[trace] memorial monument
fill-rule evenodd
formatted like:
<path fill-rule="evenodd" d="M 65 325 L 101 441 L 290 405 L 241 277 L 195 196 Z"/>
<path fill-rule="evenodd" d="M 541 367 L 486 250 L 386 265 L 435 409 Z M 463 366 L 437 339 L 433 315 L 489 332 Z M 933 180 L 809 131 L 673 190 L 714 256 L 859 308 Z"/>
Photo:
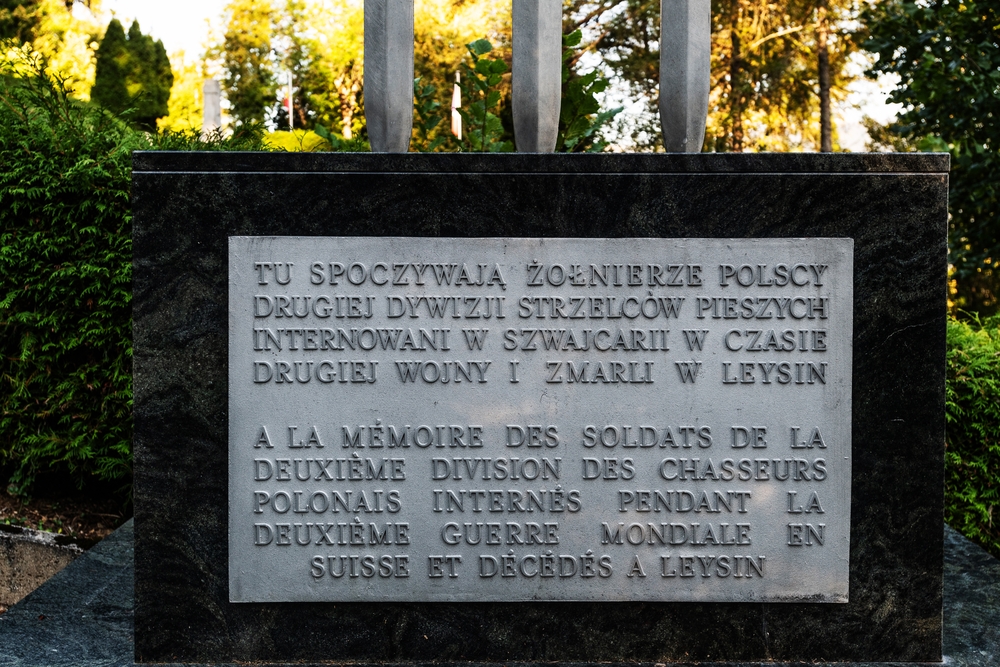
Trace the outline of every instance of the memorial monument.
<path fill-rule="evenodd" d="M 665 0 L 660 102 L 667 155 L 551 155 L 559 96 L 548 53 L 559 44 L 558 0 L 515 0 L 513 88 L 518 155 L 402 155 L 411 128 L 412 4 L 398 0 L 366 2 L 366 99 L 373 154 L 137 153 L 134 167 L 135 251 L 136 662 L 361 663 L 940 661 L 947 157 L 934 155 L 691 155 L 701 149 L 708 87 L 708 2 Z"/>

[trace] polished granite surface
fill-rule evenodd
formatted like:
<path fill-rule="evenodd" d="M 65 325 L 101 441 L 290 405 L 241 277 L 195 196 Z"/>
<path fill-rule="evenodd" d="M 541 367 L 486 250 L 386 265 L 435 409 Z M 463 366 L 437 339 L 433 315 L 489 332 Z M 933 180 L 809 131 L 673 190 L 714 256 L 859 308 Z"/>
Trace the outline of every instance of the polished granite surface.
<path fill-rule="evenodd" d="M 132 664 L 132 620 L 133 598 L 132 526 L 130 522 L 0 617 L 0 665 L 15 667 L 107 667 Z M 1000 663 L 1000 562 L 952 529 L 944 527 L 944 664 L 954 667 L 989 667 Z M 857 667 L 889 667 L 892 663 L 852 663 Z"/>
<path fill-rule="evenodd" d="M 944 357 L 948 156 L 935 155 L 613 155 L 585 156 L 179 154 L 139 153 L 133 159 L 135 384 L 136 658 L 141 662 L 316 661 L 370 662 L 657 662 L 685 660 L 937 660 L 941 655 L 942 480 L 944 429 Z M 855 240 L 853 458 L 850 602 L 841 605 L 608 603 L 231 604 L 227 586 L 227 238 L 236 235 L 322 235 L 761 238 L 776 237 L 847 237 Z"/>

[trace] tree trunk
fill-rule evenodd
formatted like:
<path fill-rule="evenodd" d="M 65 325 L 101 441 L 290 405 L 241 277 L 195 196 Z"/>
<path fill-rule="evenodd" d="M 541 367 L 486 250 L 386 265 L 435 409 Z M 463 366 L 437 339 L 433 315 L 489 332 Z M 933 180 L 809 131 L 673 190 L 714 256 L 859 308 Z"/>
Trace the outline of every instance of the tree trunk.
<path fill-rule="evenodd" d="M 343 86 L 337 86 L 340 101 L 341 123 L 341 134 L 346 139 L 352 139 L 353 106 L 350 102 L 350 97 Z"/>
<path fill-rule="evenodd" d="M 296 123 L 299 128 L 306 128 L 309 121 L 309 118 L 306 112 L 305 104 L 303 104 L 294 110 L 297 118 Z"/>
<path fill-rule="evenodd" d="M 827 43 L 828 33 L 827 0 L 819 0 L 817 22 L 818 75 L 819 83 L 821 143 L 821 152 L 832 152 L 832 135 L 830 93 L 830 76 L 829 55 Z"/>
<path fill-rule="evenodd" d="M 338 97 L 341 116 L 341 134 L 346 139 L 353 139 L 352 127 L 355 108 L 360 87 L 357 64 L 353 63 L 334 81 Z"/>
<path fill-rule="evenodd" d="M 729 67 L 730 103 L 730 113 L 732 121 L 732 131 L 731 148 L 733 152 L 743 152 L 744 132 L 742 122 L 742 116 L 744 101 L 744 93 L 741 78 L 741 41 L 739 33 L 740 10 L 741 0 L 732 0 L 732 8 L 730 19 L 731 50 Z"/>

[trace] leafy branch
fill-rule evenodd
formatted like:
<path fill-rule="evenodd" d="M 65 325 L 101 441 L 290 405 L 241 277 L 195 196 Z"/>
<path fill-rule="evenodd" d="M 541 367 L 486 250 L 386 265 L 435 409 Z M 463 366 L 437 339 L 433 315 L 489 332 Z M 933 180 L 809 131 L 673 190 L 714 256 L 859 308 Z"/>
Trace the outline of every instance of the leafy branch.
<path fill-rule="evenodd" d="M 602 152 L 608 145 L 597 132 L 622 111 L 623 106 L 601 112 L 597 94 L 605 91 L 609 85 L 608 80 L 600 76 L 596 69 L 585 75 L 579 75 L 570 66 L 583 37 L 580 29 L 563 36 L 562 99 L 559 128 L 555 152 Z"/>
<path fill-rule="evenodd" d="M 506 63 L 501 59 L 487 58 L 494 48 L 487 39 L 480 39 L 466 45 L 472 60 L 471 65 L 463 63 L 462 68 L 463 77 L 461 85 L 466 98 L 471 100 L 469 106 L 458 109 L 466 129 L 464 141 L 469 150 L 484 152 L 513 152 L 512 142 L 502 140 L 504 129 L 498 115 L 502 96 L 498 88 L 504 75 L 508 70 Z"/>

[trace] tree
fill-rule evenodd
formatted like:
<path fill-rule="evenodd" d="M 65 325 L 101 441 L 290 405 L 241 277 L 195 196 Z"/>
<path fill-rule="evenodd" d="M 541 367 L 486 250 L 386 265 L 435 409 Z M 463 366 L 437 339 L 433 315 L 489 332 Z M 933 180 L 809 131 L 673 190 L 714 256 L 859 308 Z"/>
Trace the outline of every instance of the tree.
<path fill-rule="evenodd" d="M 310 129 L 317 125 L 337 129 L 344 138 L 351 140 L 362 127 L 361 112 L 361 94 L 363 78 L 363 3 L 359 0 L 339 0 L 335 2 L 307 3 L 302 0 L 287 0 L 278 23 L 278 33 L 282 43 L 280 49 L 285 70 L 293 73 L 295 126 Z M 286 111 L 279 114 L 279 128 L 287 123 Z"/>
<path fill-rule="evenodd" d="M 900 80 L 888 101 L 904 105 L 904 111 L 890 129 L 900 135 L 933 148 L 934 144 L 951 153 L 949 255 L 957 282 L 957 305 L 984 313 L 996 310 L 1000 286 L 1000 82 L 1000 9 L 995 2 L 979 0 L 887 0 L 866 10 L 862 18 L 870 33 L 863 46 L 878 56 L 869 74 L 896 74 Z"/>
<path fill-rule="evenodd" d="M 851 0 L 794 0 L 781 4 L 750 0 L 724 0 L 713 14 L 713 89 L 709 120 L 709 146 L 717 150 L 834 150 L 835 133 L 831 113 L 831 100 L 844 97 L 851 77 L 845 69 L 856 46 L 845 26 L 854 13 Z"/>
<path fill-rule="evenodd" d="M 659 0 L 573 0 L 564 13 L 564 35 L 580 29 L 588 43 L 569 64 L 574 67 L 585 53 L 594 52 L 601 58 L 603 67 L 627 90 L 626 98 L 641 101 L 642 108 L 638 116 L 632 116 L 626 129 L 636 150 L 653 150 L 660 141 L 660 126 L 657 105 L 658 99 L 659 43 Z"/>
<path fill-rule="evenodd" d="M 155 130 L 157 119 L 168 114 L 168 102 L 174 77 L 162 42 L 142 34 L 138 22 L 134 20 L 127 35 L 118 19 L 111 19 L 97 52 L 95 81 L 91 93 L 91 99 L 116 114 L 131 110 L 135 126 L 151 130 Z"/>
<path fill-rule="evenodd" d="M 602 111 L 597 95 L 608 89 L 609 81 L 601 76 L 596 68 L 584 75 L 577 71 L 580 53 L 578 48 L 582 40 L 582 32 L 578 29 L 563 36 L 563 58 L 560 121 L 555 152 L 602 152 L 608 146 L 601 134 L 604 125 L 616 117 L 624 108 L 618 107 Z"/>
<path fill-rule="evenodd" d="M 225 41 L 212 50 L 227 72 L 227 90 L 233 115 L 238 119 L 247 114 L 236 106 L 256 112 L 256 121 L 269 120 L 278 128 L 288 127 L 287 109 L 284 105 L 287 72 L 292 74 L 295 127 L 330 134 L 330 130 L 349 142 L 363 134 L 363 0 L 281 0 L 281 4 L 233 0 L 227 8 Z M 456 72 L 469 63 L 468 45 L 483 39 L 491 44 L 489 60 L 500 60 L 509 68 L 511 60 L 510 4 L 478 0 L 414 0 L 414 66 L 424 103 L 448 107 Z M 571 61 L 573 72 L 566 86 L 576 101 L 570 121 L 575 124 L 568 140 L 576 151 L 602 146 L 590 122 L 596 115 L 589 100 L 602 85 L 595 76 L 583 81 L 575 72 L 575 60 Z M 490 105 L 501 121 L 502 134 L 489 142 L 501 144 L 512 139 L 510 117 L 510 76 L 503 73 L 491 92 L 500 94 L 500 106 Z M 461 144 L 452 140 L 446 124 L 437 123 L 424 129 L 419 119 L 415 126 L 423 146 L 456 151 Z M 463 82 L 467 91 L 463 99 L 467 105 L 477 102 L 473 82 Z"/>
<path fill-rule="evenodd" d="M 112 111 L 121 112 L 130 108 L 130 100 L 128 78 L 133 65 L 128 48 L 127 37 L 122 25 L 117 19 L 112 19 L 106 30 L 97 53 L 97 68 L 94 85 L 91 91 L 91 99 Z"/>
<path fill-rule="evenodd" d="M 781 4 L 764 0 L 717 0 L 712 6 L 712 47 L 710 104 L 705 149 L 718 151 L 822 149 L 824 134 L 833 148 L 835 133 L 829 113 L 831 99 L 843 98 L 850 78 L 845 67 L 856 46 L 847 29 L 856 11 L 853 0 L 790 0 Z M 582 29 L 592 41 L 592 49 L 602 56 L 605 66 L 627 85 L 631 96 L 644 102 L 645 110 L 631 128 L 636 148 L 650 150 L 658 146 L 660 133 L 657 109 L 659 65 L 659 0 L 572 0 L 567 22 Z"/>
<path fill-rule="evenodd" d="M 39 21 L 37 0 L 0 0 L 0 40 L 11 39 L 20 44 L 33 41 L 35 36 Z"/>
<path fill-rule="evenodd" d="M 187 60 L 183 51 L 172 54 L 172 69 L 174 73 L 174 79 L 168 103 L 168 114 L 157 121 L 157 128 L 162 131 L 183 132 L 201 132 L 203 117 L 203 88 L 206 76 L 203 62 Z"/>
<path fill-rule="evenodd" d="M 512 59 L 511 44 L 511 3 L 498 3 L 487 0 L 415 0 L 415 47 L 414 60 L 415 76 L 420 77 L 423 83 L 433 85 L 449 99 L 453 87 L 455 74 L 470 56 L 466 46 L 482 38 L 491 44 L 490 58 L 503 60 L 509 67 Z M 502 84 L 507 91 L 503 96 L 509 96 L 509 75 Z"/>
<path fill-rule="evenodd" d="M 139 125 L 146 128 L 155 129 L 156 119 L 168 115 L 168 103 L 173 80 L 171 65 L 164 46 L 160 40 L 154 41 L 150 36 L 142 34 L 137 21 L 133 21 L 128 34 L 129 51 L 134 59 L 143 65 L 135 69 L 136 80 L 133 85 L 137 85 L 139 93 L 134 93 L 131 85 L 129 91 L 135 101 L 137 109 L 136 118 Z"/>
<path fill-rule="evenodd" d="M 0 39 L 12 39 L 19 46 L 27 44 L 31 50 L 44 58 L 48 73 L 63 81 L 70 94 L 79 99 L 87 100 L 95 77 L 94 54 L 101 31 L 100 26 L 78 18 L 71 13 L 73 0 L 0 0 Z M 90 6 L 98 0 L 87 1 L 76 0 L 82 4 Z"/>
<path fill-rule="evenodd" d="M 463 137 L 464 143 L 454 140 L 450 131 L 450 108 L 456 73 L 461 73 L 476 57 L 469 50 L 469 46 L 481 39 L 489 43 L 488 57 L 484 61 L 502 61 L 509 72 L 512 61 L 511 40 L 511 2 L 499 3 L 486 0 L 415 0 L 415 38 L 414 69 L 421 90 L 425 90 L 444 111 L 443 122 L 436 123 L 425 132 L 421 130 L 422 120 L 418 118 L 414 126 L 422 147 L 414 146 L 417 150 L 431 146 L 436 150 L 451 151 L 470 146 L 470 137 Z M 499 117 L 500 127 L 493 122 L 494 137 L 487 131 L 486 145 L 501 145 L 513 139 L 510 106 L 511 87 L 509 74 L 499 74 L 500 79 L 489 91 L 500 98 L 499 107 L 490 105 Z M 465 73 L 461 82 L 463 110 L 468 112 L 471 105 L 480 101 L 479 96 L 484 94 Z M 473 125 L 481 130 L 482 118 Z M 476 139 L 481 149 L 483 141 Z"/>
<path fill-rule="evenodd" d="M 828 37 L 829 39 L 828 0 L 818 0 L 816 11 L 817 16 L 816 27 L 816 41 L 820 110 L 821 152 L 832 152 L 832 134 L 831 103 L 830 95 L 831 89 Z"/>
<path fill-rule="evenodd" d="M 274 72 L 274 57 L 271 44 L 275 14 L 269 0 L 233 0 L 226 7 L 226 31 L 220 54 L 224 71 L 222 86 L 229 104 L 229 112 L 233 117 L 237 127 L 252 124 L 261 124 L 273 106 L 276 94 L 276 78 Z"/>
<path fill-rule="evenodd" d="M 287 74 L 292 74 L 294 120 L 296 128 L 334 127 L 348 140 L 363 127 L 361 116 L 361 91 L 363 75 L 363 0 L 283 0 L 279 3 L 234 0 L 227 6 L 224 20 L 226 25 L 224 41 L 209 50 L 209 57 L 219 60 L 224 72 L 223 87 L 237 125 L 267 122 L 279 128 L 287 128 Z"/>
<path fill-rule="evenodd" d="M 323 3 L 305 0 L 285 0 L 284 6 L 276 10 L 274 48 L 276 60 L 284 70 L 293 72 L 296 127 L 312 128 L 317 125 L 333 129 L 349 141 L 363 131 L 363 0 L 333 0 Z M 431 85 L 438 96 L 450 98 L 455 73 L 469 56 L 466 45 L 484 37 L 499 45 L 490 55 L 510 63 L 510 6 L 482 0 L 415 0 L 414 59 L 415 74 L 425 86 Z M 509 98 L 509 77 L 505 77 L 499 88 L 504 98 Z M 287 118 L 279 108 L 278 127 L 287 125 Z M 434 138 L 440 138 L 448 130 L 442 126 L 433 131 Z"/>
<path fill-rule="evenodd" d="M 311 109 L 306 78 L 313 70 L 313 65 L 317 54 L 308 16 L 309 8 L 303 0 L 286 0 L 281 12 L 275 18 L 275 51 L 280 54 L 279 63 L 284 72 L 277 83 L 279 90 L 280 101 L 275 112 L 275 124 L 278 129 L 287 129 L 289 124 L 289 115 L 287 87 L 287 75 L 291 73 L 293 90 L 291 107 L 294 127 L 300 129 L 312 129 L 315 112 Z"/>

